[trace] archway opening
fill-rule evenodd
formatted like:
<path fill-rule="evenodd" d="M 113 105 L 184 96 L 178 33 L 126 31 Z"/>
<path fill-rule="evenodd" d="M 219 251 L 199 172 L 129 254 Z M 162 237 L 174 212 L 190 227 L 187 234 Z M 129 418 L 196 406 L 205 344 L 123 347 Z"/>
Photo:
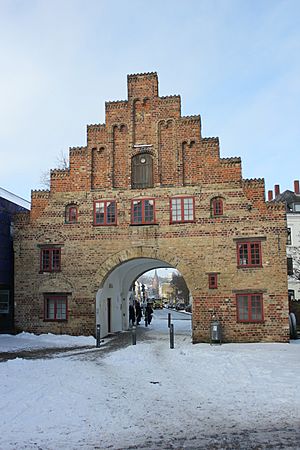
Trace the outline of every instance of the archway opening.
<path fill-rule="evenodd" d="M 140 257 L 141 258 L 132 258 L 115 265 L 104 277 L 96 296 L 96 324 L 100 324 L 102 338 L 112 333 L 129 330 L 132 324 L 129 317 L 129 306 L 139 302 L 143 311 L 147 303 L 151 303 L 153 310 L 153 329 L 157 328 L 161 332 L 162 322 L 157 321 L 164 321 L 164 327 L 170 312 L 176 321 L 180 313 L 186 315 L 185 320 L 189 320 L 189 324 L 187 334 L 191 335 L 191 319 L 192 297 L 181 290 L 179 285 L 172 285 L 173 280 L 183 279 L 180 273 L 169 263 L 160 259 Z M 190 308 L 190 312 L 185 310 Z"/>

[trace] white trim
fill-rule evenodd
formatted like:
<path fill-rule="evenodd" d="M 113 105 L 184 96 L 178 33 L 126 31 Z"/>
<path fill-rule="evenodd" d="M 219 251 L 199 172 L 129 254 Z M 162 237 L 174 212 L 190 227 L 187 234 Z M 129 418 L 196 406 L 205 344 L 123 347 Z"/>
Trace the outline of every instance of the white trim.
<path fill-rule="evenodd" d="M 0 197 L 1 197 L 11 202 L 24 208 L 28 210 L 30 210 L 31 206 L 31 203 L 28 201 L 6 190 L 0 187 Z"/>

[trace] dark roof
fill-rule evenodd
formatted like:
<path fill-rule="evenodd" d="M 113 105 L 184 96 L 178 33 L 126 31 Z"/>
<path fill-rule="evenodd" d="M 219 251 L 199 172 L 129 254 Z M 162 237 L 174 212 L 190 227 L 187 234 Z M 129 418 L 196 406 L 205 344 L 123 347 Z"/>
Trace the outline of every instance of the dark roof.
<path fill-rule="evenodd" d="M 273 201 L 276 202 L 285 202 L 286 204 L 286 209 L 288 212 L 293 210 L 292 206 L 290 206 L 294 203 L 300 203 L 300 194 L 295 194 L 293 191 L 287 190 L 275 197 Z"/>

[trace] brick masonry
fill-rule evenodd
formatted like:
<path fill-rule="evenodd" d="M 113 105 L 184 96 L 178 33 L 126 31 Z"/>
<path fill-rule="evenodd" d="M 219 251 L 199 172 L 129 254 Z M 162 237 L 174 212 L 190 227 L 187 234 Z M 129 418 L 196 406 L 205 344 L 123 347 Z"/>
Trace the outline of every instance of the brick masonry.
<path fill-rule="evenodd" d="M 51 191 L 32 191 L 32 208 L 30 214 L 19 214 L 16 224 L 14 249 L 15 253 L 15 322 L 17 329 L 40 333 L 95 334 L 95 300 L 97 291 L 108 273 L 121 263 L 131 258 L 151 257 L 169 263 L 183 274 L 193 298 L 192 342 L 208 341 L 210 322 L 214 312 L 221 321 L 226 342 L 274 341 L 285 342 L 289 340 L 286 260 L 286 221 L 284 205 L 265 202 L 264 179 L 242 179 L 240 158 L 220 158 L 219 138 L 202 138 L 200 116 L 181 117 L 181 96 L 159 97 L 157 73 L 128 75 L 128 101 L 106 102 L 106 124 L 87 125 L 87 146 L 70 149 L 70 165 L 68 170 L 51 170 Z M 237 323 L 236 294 L 240 292 L 259 292 L 263 294 L 264 319 L 263 323 Z M 141 151 L 150 154 L 153 159 L 153 188 L 131 189 L 131 159 Z M 239 238 L 261 238 L 262 256 L 262 268 L 237 268 L 236 242 Z M 68 320 L 64 322 L 44 322 L 44 293 L 68 293 Z M 131 199 L 155 197 L 156 207 L 156 225 L 131 226 Z M 195 197 L 195 221 L 191 223 L 170 224 L 170 197 L 182 195 Z M 93 226 L 93 201 L 102 200 L 117 200 L 117 226 Z M 46 244 L 61 244 L 61 273 L 40 273 L 40 246 Z M 218 196 L 223 198 L 224 214 L 218 218 L 211 217 L 211 200 Z M 78 206 L 78 223 L 65 224 L 65 209 L 70 203 Z M 208 276 L 210 272 L 218 273 L 218 289 L 208 289 Z"/>

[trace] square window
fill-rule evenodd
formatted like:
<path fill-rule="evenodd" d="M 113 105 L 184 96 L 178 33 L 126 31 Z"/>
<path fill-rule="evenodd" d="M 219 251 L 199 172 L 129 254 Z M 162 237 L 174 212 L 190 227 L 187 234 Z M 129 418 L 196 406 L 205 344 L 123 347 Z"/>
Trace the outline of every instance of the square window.
<path fill-rule="evenodd" d="M 155 223 L 155 203 L 154 199 L 142 199 L 138 200 L 132 200 L 132 216 L 131 214 L 132 220 L 131 224 L 151 224 Z"/>
<path fill-rule="evenodd" d="M 261 267 L 262 263 L 261 252 L 261 246 L 260 242 L 245 242 L 237 244 L 237 249 L 238 267 Z"/>
<path fill-rule="evenodd" d="M 45 295 L 44 300 L 44 320 L 55 321 L 67 321 L 67 295 Z"/>
<path fill-rule="evenodd" d="M 103 201 L 98 201 L 94 202 L 94 225 L 115 225 L 116 223 L 116 201 L 112 200 L 109 201 L 107 200 Z"/>
<path fill-rule="evenodd" d="M 181 197 L 177 198 L 172 198 L 171 201 L 171 217 L 170 222 L 172 223 L 187 222 L 193 222 L 194 220 L 194 197 Z"/>
<path fill-rule="evenodd" d="M 40 263 L 40 271 L 43 272 L 53 272 L 60 271 L 61 269 L 61 249 L 59 248 L 42 248 L 41 250 Z"/>
<path fill-rule="evenodd" d="M 241 295 L 237 295 L 237 318 L 238 322 L 263 322 L 263 305 L 262 294 L 243 294 Z"/>

